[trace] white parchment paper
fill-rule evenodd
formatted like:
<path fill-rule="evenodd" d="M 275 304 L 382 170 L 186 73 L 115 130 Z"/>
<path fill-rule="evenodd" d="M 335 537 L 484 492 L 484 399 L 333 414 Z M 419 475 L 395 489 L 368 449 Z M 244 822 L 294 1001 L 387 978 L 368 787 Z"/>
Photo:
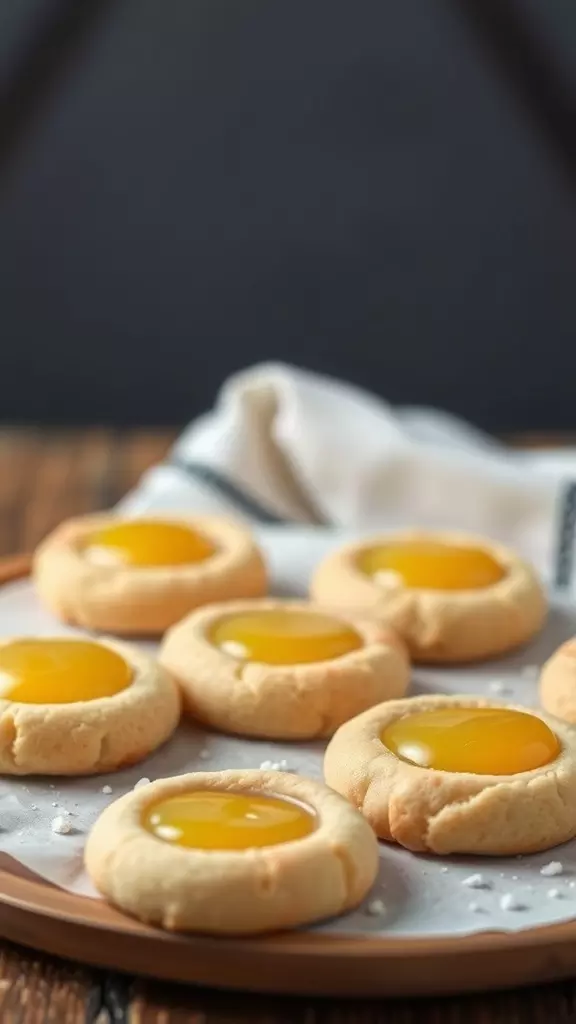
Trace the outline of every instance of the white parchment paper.
<path fill-rule="evenodd" d="M 437 858 L 421 856 L 381 843 L 379 878 L 368 900 L 354 913 L 321 926 L 318 930 L 344 933 L 368 932 L 399 936 L 463 934 L 495 929 L 512 931 L 576 918 L 576 840 L 546 853 L 519 858 Z M 106 776 L 84 779 L 0 779 L 0 850 L 53 883 L 73 892 L 99 899 L 83 871 L 83 848 L 86 834 L 104 807 L 145 777 L 152 780 L 192 770 L 244 767 L 258 768 L 263 761 L 285 762 L 288 769 L 320 779 L 323 744 L 287 744 L 252 741 L 206 733 L 189 725 L 182 725 L 173 739 L 139 766 Z M 442 692 L 480 693 L 499 699 L 533 706 L 537 703 L 536 682 L 539 665 L 562 641 L 576 632 L 576 609 L 555 602 L 545 631 L 528 650 L 499 662 L 468 669 L 414 670 L 411 693 Z M 261 530 L 261 539 L 271 561 L 275 593 L 304 594 L 311 569 L 324 552 L 345 538 L 319 529 L 305 528 L 287 533 L 277 527 Z M 0 635 L 60 635 L 73 632 L 55 621 L 39 604 L 30 581 L 19 581 L 0 589 Z M 55 834 L 50 826 L 54 818 L 68 812 L 73 831 L 65 835 Z M 476 874 L 482 875 L 482 888 L 471 887 L 463 882 Z M 540 874 L 552 861 L 562 865 L 559 874 Z M 509 893 L 518 909 L 502 909 L 500 902 Z"/>

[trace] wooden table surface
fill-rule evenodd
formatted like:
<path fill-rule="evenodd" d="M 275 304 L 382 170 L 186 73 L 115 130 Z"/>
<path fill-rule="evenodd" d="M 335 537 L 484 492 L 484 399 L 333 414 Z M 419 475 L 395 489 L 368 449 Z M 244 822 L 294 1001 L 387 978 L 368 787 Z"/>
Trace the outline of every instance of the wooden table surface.
<path fill-rule="evenodd" d="M 419 1001 L 357 1001 L 293 999 L 231 994 L 128 978 L 88 969 L 22 949 L 0 940 L 0 1021 L 4 1024 L 163 1024 L 234 1024 L 246 1021 L 262 1024 L 568 1024 L 576 1022 L 576 984 L 568 982 L 503 993 Z M 28 551 L 64 517 L 110 506 L 134 484 L 147 466 L 162 458 L 174 436 L 174 430 L 72 430 L 20 429 L 0 429 L 0 555 Z"/>

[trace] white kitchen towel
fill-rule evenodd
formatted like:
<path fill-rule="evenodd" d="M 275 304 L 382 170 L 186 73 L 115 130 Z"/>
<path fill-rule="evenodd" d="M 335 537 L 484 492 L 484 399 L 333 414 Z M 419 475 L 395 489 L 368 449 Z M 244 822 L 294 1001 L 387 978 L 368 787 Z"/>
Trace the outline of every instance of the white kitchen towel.
<path fill-rule="evenodd" d="M 525 554 L 556 587 L 567 589 L 571 582 L 576 514 L 576 449 L 541 452 L 518 452 L 445 413 L 427 409 L 397 408 L 355 386 L 286 365 L 265 363 L 236 374 L 223 385 L 214 409 L 191 424 L 180 437 L 166 463 L 152 468 L 120 506 L 124 513 L 137 515 L 165 511 L 216 512 L 236 515 L 273 528 L 302 530 L 303 524 L 355 532 L 370 532 L 415 526 L 466 530 L 500 540 Z"/>

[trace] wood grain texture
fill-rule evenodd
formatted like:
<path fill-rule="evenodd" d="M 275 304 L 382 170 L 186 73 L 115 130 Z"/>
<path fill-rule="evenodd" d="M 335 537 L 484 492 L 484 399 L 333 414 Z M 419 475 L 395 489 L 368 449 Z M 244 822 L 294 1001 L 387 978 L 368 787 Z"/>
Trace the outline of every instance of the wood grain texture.
<path fill-rule="evenodd" d="M 0 555 L 29 551 L 64 518 L 110 507 L 132 487 L 146 468 L 164 457 L 176 434 L 174 430 L 117 432 L 113 430 L 96 428 L 81 431 L 22 428 L 2 428 L 0 432 Z"/>
<path fill-rule="evenodd" d="M 74 1024 L 81 1021 L 96 1019 L 102 1005 L 101 996 L 102 987 L 99 973 L 2 943 L 0 947 L 0 1020 L 5 1024 Z"/>
<path fill-rule="evenodd" d="M 4 1024 L 71 1024 L 75 1022 L 90 1024 L 234 1024 L 251 1021 L 255 1024 L 553 1024 L 576 1023 L 576 983 L 566 982 L 513 992 L 443 999 L 392 1001 L 297 1000 L 230 994 L 109 976 L 49 957 L 43 957 L 3 942 L 0 946 L 0 1021 Z M 110 506 L 136 481 L 141 472 L 164 455 L 174 437 L 174 431 L 113 431 L 109 430 L 53 431 L 26 429 L 0 429 L 0 554 L 28 551 L 64 517 Z M 531 443 L 546 447 L 548 438 L 531 438 Z"/>
<path fill-rule="evenodd" d="M 239 996 L 138 981 L 132 986 L 129 1003 L 131 1024 L 572 1024 L 576 1019 L 576 1008 L 573 983 L 535 988 L 528 992 L 509 992 L 492 995 L 462 997 L 457 999 L 395 1000 L 366 1001 L 273 999 L 255 996 Z"/>

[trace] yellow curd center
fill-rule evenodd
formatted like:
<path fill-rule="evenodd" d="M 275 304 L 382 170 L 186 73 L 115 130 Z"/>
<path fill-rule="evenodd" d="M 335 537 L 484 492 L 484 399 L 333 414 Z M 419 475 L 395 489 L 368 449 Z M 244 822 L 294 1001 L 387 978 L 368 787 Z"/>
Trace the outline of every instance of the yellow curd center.
<path fill-rule="evenodd" d="M 98 557 L 98 561 L 106 561 L 137 566 L 170 566 L 201 562 L 213 555 L 216 549 L 208 538 L 185 525 L 176 523 L 151 520 L 134 520 L 115 523 L 104 527 L 90 534 L 84 543 L 84 550 L 90 557 Z"/>
<path fill-rule="evenodd" d="M 436 709 L 406 716 L 390 724 L 382 733 L 381 739 L 385 746 L 403 760 L 419 766 L 443 771 L 493 775 L 507 775 L 533 770 L 551 762 L 559 755 L 560 745 L 557 737 L 544 721 L 534 715 L 505 708 L 477 708 L 456 707 Z"/>
<path fill-rule="evenodd" d="M 300 664 L 334 659 L 360 648 L 364 643 L 355 630 L 338 620 L 329 616 L 294 609 L 286 610 L 255 611 L 231 616 L 220 621 L 213 630 L 211 640 L 215 646 L 237 657 L 274 665 Z"/>
<path fill-rule="evenodd" d="M 132 680 L 132 669 L 119 654 L 106 647 L 91 641 L 60 639 L 21 639 L 0 647 L 0 698 L 25 703 L 58 704 L 92 700 L 116 694 L 128 687 Z"/>
<path fill-rule="evenodd" d="M 156 837 L 180 846 L 209 850 L 236 850 L 277 845 L 305 837 L 313 831 L 316 824 L 315 815 L 301 804 L 285 799 L 254 794 L 204 790 L 175 796 L 158 802 L 146 810 L 143 819 L 143 826 Z"/>
<path fill-rule="evenodd" d="M 500 581 L 505 576 L 505 568 L 486 551 L 479 548 L 424 541 L 416 541 L 400 544 L 384 545 L 368 549 L 362 552 L 359 558 L 359 565 L 362 571 L 371 576 L 389 572 L 399 575 L 406 587 L 442 590 L 466 590 L 487 587 Z"/>

